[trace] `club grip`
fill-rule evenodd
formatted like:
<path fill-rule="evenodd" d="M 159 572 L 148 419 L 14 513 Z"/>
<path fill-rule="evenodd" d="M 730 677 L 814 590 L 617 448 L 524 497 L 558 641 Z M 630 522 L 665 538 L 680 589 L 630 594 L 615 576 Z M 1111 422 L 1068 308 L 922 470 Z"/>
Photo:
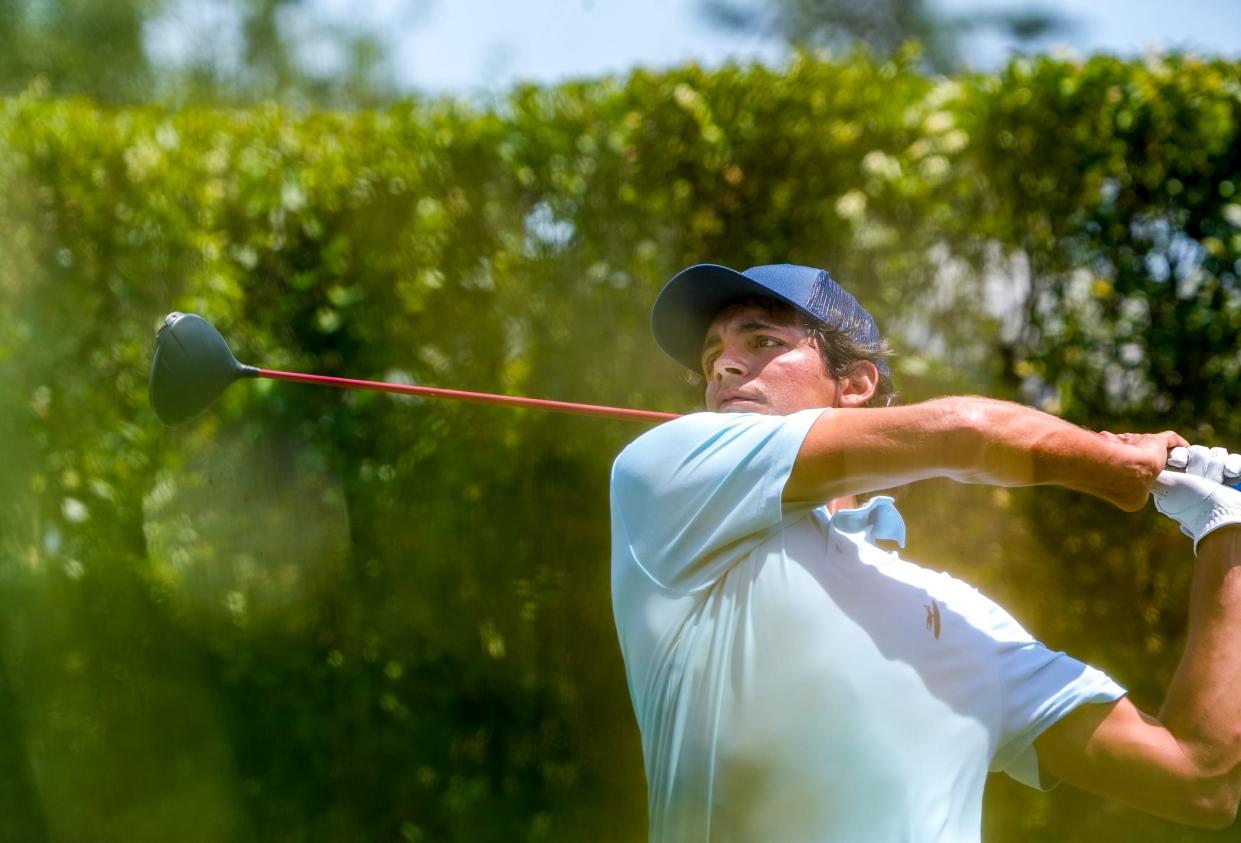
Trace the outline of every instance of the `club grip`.
<path fill-rule="evenodd" d="M 1234 454 L 1230 453 L 1226 459 L 1222 477 L 1224 485 L 1237 486 L 1241 477 L 1241 454 Z M 1188 448 L 1181 446 L 1171 449 L 1166 464 L 1167 469 L 1182 471 L 1188 467 L 1190 453 Z"/>
<path fill-rule="evenodd" d="M 1188 464 L 1188 448 L 1179 446 L 1172 449 L 1166 464 L 1167 468 L 1182 470 L 1186 468 Z"/>

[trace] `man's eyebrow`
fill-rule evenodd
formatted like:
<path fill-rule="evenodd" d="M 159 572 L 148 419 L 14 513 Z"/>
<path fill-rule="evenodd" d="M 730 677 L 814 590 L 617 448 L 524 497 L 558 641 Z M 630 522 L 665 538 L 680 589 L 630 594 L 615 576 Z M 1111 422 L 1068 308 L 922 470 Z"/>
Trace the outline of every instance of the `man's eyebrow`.
<path fill-rule="evenodd" d="M 757 331 L 770 330 L 777 330 L 780 326 L 775 323 L 756 318 L 748 320 L 737 327 L 738 333 L 749 333 Z M 722 342 L 720 333 L 718 330 L 709 334 L 704 341 L 703 348 L 703 353 L 713 346 Z"/>

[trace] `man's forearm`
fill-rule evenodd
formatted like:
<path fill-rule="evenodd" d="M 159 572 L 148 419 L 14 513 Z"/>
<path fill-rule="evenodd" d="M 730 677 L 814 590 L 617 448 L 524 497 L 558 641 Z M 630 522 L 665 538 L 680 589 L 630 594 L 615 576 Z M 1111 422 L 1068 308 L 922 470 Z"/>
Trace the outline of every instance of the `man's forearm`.
<path fill-rule="evenodd" d="M 957 412 L 975 433 L 979 451 L 970 455 L 958 479 L 968 482 L 983 482 L 999 485 L 1058 485 L 1098 496 L 1126 509 L 1138 509 L 1146 504 L 1151 487 L 1166 461 L 1168 449 L 1184 441 L 1172 433 L 1116 436 L 1091 431 L 1039 410 L 1013 403 L 982 398 L 951 399 L 959 404 Z"/>
<path fill-rule="evenodd" d="M 825 500 L 882 489 L 932 477 L 948 477 L 959 481 L 1005 486 L 1056 484 L 1090 493 L 1130 510 L 1142 507 L 1172 445 L 1185 443 L 1173 434 L 1143 435 L 1129 441 L 1092 432 L 1048 414 L 1016 403 L 969 396 L 937 399 L 914 405 L 882 409 L 838 409 L 821 415 L 804 442 L 785 490 L 784 500 Z"/>
<path fill-rule="evenodd" d="M 1202 771 L 1203 785 L 1218 800 L 1220 809 L 1235 818 L 1241 796 L 1241 527 L 1227 527 L 1204 537 L 1199 546 L 1191 594 L 1187 644 L 1159 717 Z"/>

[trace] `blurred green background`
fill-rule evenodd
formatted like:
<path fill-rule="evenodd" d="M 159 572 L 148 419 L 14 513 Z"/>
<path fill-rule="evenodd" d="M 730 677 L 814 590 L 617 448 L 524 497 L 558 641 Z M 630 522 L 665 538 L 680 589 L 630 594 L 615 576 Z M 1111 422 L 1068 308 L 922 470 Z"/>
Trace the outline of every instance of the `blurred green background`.
<path fill-rule="evenodd" d="M 277 368 L 677 411 L 700 407 L 700 388 L 655 350 L 647 329 L 648 305 L 673 271 L 702 259 L 740 266 L 785 261 L 827 266 L 870 307 L 900 353 L 894 365 L 904 400 L 970 391 L 1029 402 L 1098 429 L 1177 429 L 1192 440 L 1237 446 L 1241 315 L 1241 64 L 1177 55 L 1140 60 L 1016 58 L 999 72 L 937 71 L 940 54 L 905 45 L 832 55 L 802 50 L 783 69 L 689 67 L 514 89 L 489 104 L 399 93 L 376 40 L 352 30 L 325 34 L 350 61 L 327 78 L 299 63 L 276 0 L 237 4 L 245 37 L 238 61 L 160 66 L 141 36 L 158 3 L 6 2 L 0 7 L 0 224 L 0 839 L 23 841 L 644 840 L 646 818 L 641 753 L 609 610 L 607 485 L 610 460 L 643 425 L 261 382 L 238 385 L 195 424 L 166 430 L 149 410 L 145 386 L 155 330 L 170 309 L 199 312 L 219 327 L 243 362 Z M 942 482 L 901 490 L 914 559 L 965 577 L 1008 607 L 1042 639 L 1112 672 L 1147 710 L 1157 708 L 1182 646 L 1191 549 L 1171 524 L 1052 489 L 1001 491 Z M 987 796 L 987 841 L 1215 841 L 1065 788 L 1043 795 L 996 778 Z"/>

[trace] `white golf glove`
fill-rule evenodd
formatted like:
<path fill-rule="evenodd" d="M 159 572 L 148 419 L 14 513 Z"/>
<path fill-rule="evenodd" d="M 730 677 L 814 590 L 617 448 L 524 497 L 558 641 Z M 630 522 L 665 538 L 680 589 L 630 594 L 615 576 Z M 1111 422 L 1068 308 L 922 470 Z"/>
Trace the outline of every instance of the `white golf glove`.
<path fill-rule="evenodd" d="M 1235 481 L 1241 473 L 1241 455 L 1228 453 L 1225 448 L 1192 447 L 1173 449 L 1168 461 L 1169 467 L 1182 468 L 1184 472 L 1165 470 L 1160 473 L 1153 491 L 1156 509 L 1179 523 L 1182 532 L 1193 539 L 1195 552 L 1201 539 L 1212 531 L 1229 524 L 1241 523 L 1241 491 L 1222 484 Z"/>

